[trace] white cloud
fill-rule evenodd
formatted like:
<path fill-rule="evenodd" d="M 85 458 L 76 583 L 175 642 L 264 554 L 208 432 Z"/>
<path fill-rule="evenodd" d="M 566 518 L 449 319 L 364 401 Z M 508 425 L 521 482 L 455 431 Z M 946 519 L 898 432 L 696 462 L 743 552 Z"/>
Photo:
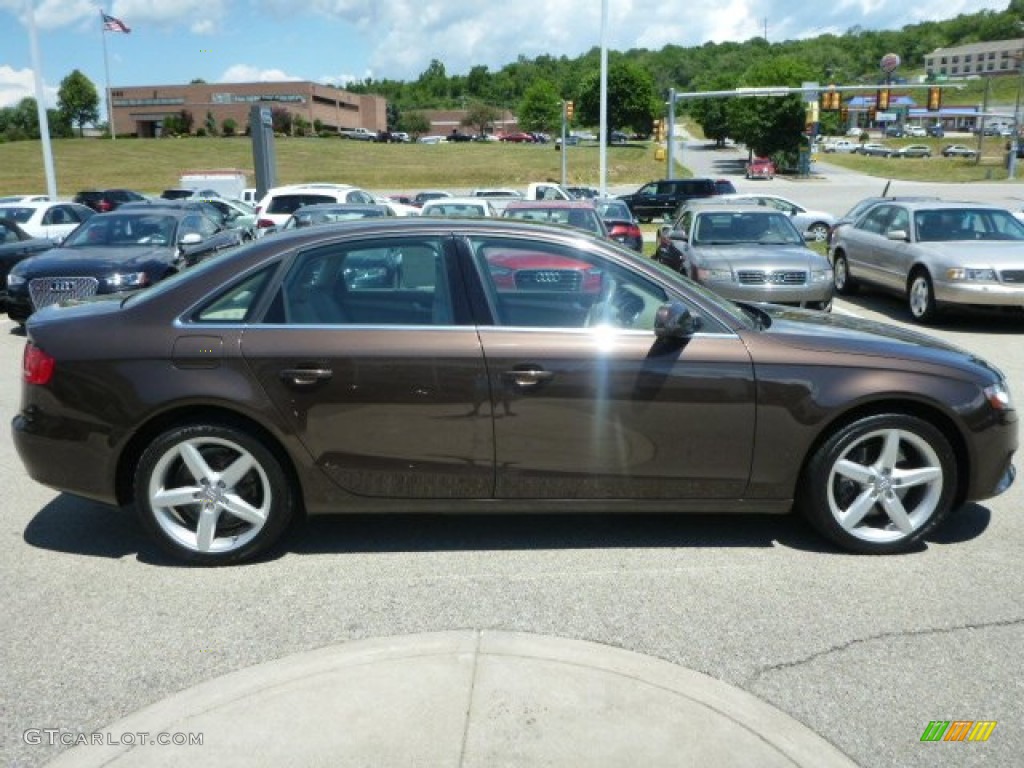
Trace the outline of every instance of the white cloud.
<path fill-rule="evenodd" d="M 195 34 L 209 35 L 218 30 L 231 5 L 235 6 L 234 13 L 245 13 L 246 9 L 240 7 L 241 3 L 230 0 L 175 0 L 171 3 L 167 0 L 115 0 L 108 13 L 120 19 L 132 29 L 150 27 L 167 27 L 186 26 Z"/>
<path fill-rule="evenodd" d="M 0 65 L 0 107 L 14 106 L 25 97 L 35 97 L 33 70 L 27 68 L 18 70 L 6 65 Z M 44 85 L 44 99 L 47 107 L 52 108 L 56 106 L 58 88 Z"/>
<path fill-rule="evenodd" d="M 448 0 L 392 0 L 371 3 L 354 0 L 307 0 L 299 6 L 290 0 L 254 0 L 255 12 L 269 12 L 280 19 L 308 12 L 352 25 L 371 47 L 366 68 L 382 78 L 414 79 L 435 59 L 443 61 L 449 74 L 466 73 L 473 65 L 484 64 L 494 71 L 522 56 L 530 59 L 540 55 L 575 57 L 600 45 L 601 5 L 597 0 L 557 0 L 545 3 L 471 3 Z M 670 44 L 689 47 L 709 42 L 744 41 L 766 35 L 771 43 L 830 32 L 841 33 L 855 26 L 876 29 L 891 29 L 937 17 L 929 4 L 892 5 L 881 0 L 842 0 L 810 9 L 790 0 L 730 0 L 702 14 L 665 0 L 608 0 L 608 46 L 615 51 L 642 48 L 656 50 Z M 1003 10 L 1007 0 L 944 0 L 942 18 L 988 9 Z"/>
<path fill-rule="evenodd" d="M 279 69 L 261 69 L 254 66 L 243 64 L 237 64 L 228 68 L 217 81 L 226 83 L 255 82 L 270 82 L 302 80 L 306 78 L 289 75 Z"/>

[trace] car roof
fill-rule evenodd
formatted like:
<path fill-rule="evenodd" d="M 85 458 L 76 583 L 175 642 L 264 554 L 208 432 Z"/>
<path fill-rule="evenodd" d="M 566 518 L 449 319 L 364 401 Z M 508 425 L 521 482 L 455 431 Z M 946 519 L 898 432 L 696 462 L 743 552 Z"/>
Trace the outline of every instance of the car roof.
<path fill-rule="evenodd" d="M 529 201 L 522 200 L 510 201 L 504 210 L 545 209 L 586 209 L 597 210 L 592 199 L 583 200 L 579 199 L 572 200 L 551 200 Z"/>

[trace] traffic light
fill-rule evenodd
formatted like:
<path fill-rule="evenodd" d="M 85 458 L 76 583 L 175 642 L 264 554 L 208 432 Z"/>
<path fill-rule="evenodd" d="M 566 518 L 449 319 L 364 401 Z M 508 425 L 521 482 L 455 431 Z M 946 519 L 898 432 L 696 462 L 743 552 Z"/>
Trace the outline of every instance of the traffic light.
<path fill-rule="evenodd" d="M 930 112 L 937 112 L 941 110 L 941 88 L 933 86 L 928 89 L 927 106 L 927 110 Z"/>
<path fill-rule="evenodd" d="M 835 111 L 841 109 L 841 96 L 840 92 L 833 90 L 826 90 L 821 93 L 820 100 L 819 98 L 821 111 Z"/>
<path fill-rule="evenodd" d="M 574 105 L 573 101 L 565 101 L 565 108 L 566 120 L 570 122 L 573 118 L 574 112 Z"/>
<path fill-rule="evenodd" d="M 845 106 L 840 108 L 839 112 L 840 116 L 840 122 L 842 125 L 846 125 L 849 119 L 849 109 Z"/>
<path fill-rule="evenodd" d="M 870 106 L 867 111 L 867 118 L 869 123 L 876 121 L 877 111 L 875 106 Z"/>
<path fill-rule="evenodd" d="M 889 89 L 880 89 L 876 95 L 876 109 L 879 111 L 887 111 L 890 103 L 890 93 Z"/>

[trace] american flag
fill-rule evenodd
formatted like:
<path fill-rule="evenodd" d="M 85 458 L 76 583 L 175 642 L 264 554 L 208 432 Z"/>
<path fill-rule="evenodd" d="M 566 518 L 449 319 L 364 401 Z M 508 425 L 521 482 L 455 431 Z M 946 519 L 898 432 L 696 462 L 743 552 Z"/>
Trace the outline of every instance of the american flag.
<path fill-rule="evenodd" d="M 101 15 L 103 23 L 103 31 L 109 31 L 126 33 L 130 33 L 130 28 L 122 21 L 101 11 Z"/>

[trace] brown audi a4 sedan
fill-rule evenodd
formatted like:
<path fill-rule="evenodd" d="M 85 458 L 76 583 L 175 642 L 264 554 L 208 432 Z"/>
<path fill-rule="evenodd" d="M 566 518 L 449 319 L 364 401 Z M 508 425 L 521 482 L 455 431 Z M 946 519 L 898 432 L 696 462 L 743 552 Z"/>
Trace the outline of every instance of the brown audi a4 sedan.
<path fill-rule="evenodd" d="M 447 512 L 520 511 L 785 513 L 795 508 L 830 540 L 853 552 L 886 553 L 911 549 L 960 504 L 997 495 L 1012 483 L 1018 421 L 1003 375 L 982 360 L 924 335 L 815 311 L 730 303 L 657 264 L 581 231 L 515 221 L 402 218 L 353 221 L 285 233 L 221 254 L 127 299 L 47 307 L 28 320 L 20 411 L 12 423 L 16 447 L 31 476 L 55 489 L 117 505 L 134 505 L 144 525 L 171 554 L 196 563 L 221 564 L 250 560 L 279 540 L 291 520 L 302 514 L 402 511 Z"/>

